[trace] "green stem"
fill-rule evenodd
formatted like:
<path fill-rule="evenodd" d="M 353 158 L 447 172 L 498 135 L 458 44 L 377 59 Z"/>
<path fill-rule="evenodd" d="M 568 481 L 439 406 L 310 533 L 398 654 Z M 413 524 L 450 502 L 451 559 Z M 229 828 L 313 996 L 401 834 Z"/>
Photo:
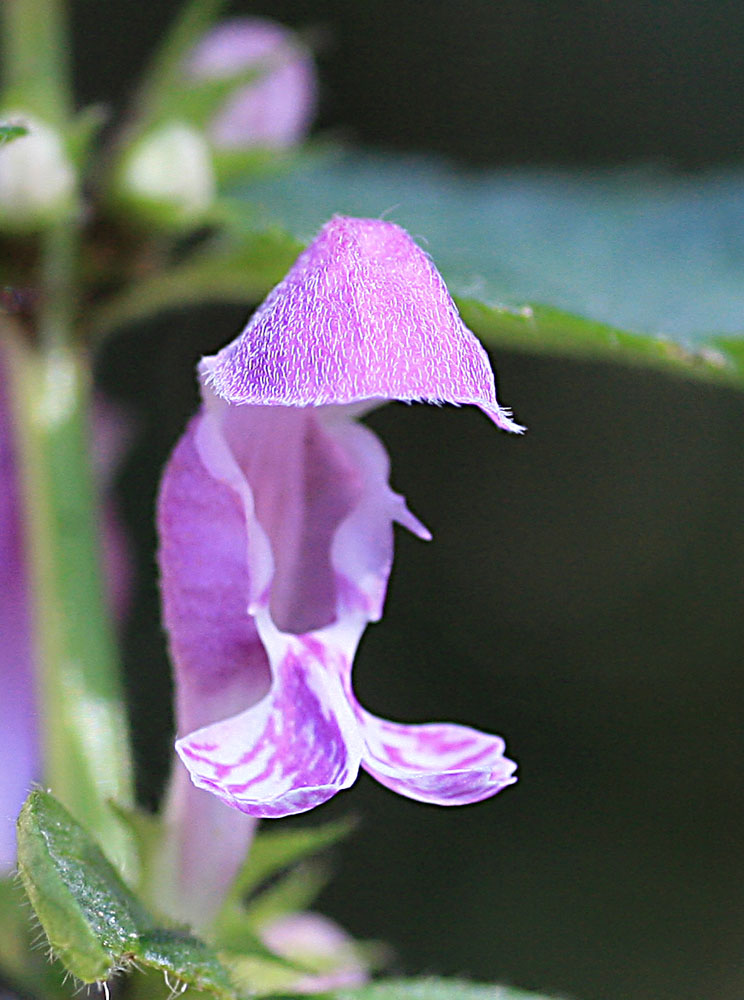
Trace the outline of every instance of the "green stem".
<path fill-rule="evenodd" d="M 132 800 L 127 723 L 116 648 L 106 605 L 100 561 L 99 505 L 91 470 L 90 368 L 88 358 L 73 338 L 77 297 L 78 233 L 73 224 L 62 222 L 42 234 L 38 308 L 31 349 L 18 338 L 12 344 L 13 401 L 25 501 L 25 531 L 28 542 L 45 784 L 99 840 L 114 862 L 133 875 L 129 835 L 108 804 L 109 798 L 127 806 Z"/>
<path fill-rule="evenodd" d="M 132 875 L 130 837 L 107 803 L 110 798 L 126 805 L 132 801 L 127 725 L 114 642 L 104 597 L 100 563 L 97 502 L 90 466 L 89 376 L 85 357 L 58 342 L 36 352 L 16 343 L 12 358 L 14 396 L 26 509 L 26 533 L 28 537 L 45 784 L 99 840 L 111 859 Z"/>
<path fill-rule="evenodd" d="M 34 113 L 51 124 L 59 126 L 64 124 L 72 109 L 66 15 L 66 3 L 62 0 L 1 0 L 3 39 L 2 53 L 3 79 L 3 103 L 8 111 L 21 110 Z"/>

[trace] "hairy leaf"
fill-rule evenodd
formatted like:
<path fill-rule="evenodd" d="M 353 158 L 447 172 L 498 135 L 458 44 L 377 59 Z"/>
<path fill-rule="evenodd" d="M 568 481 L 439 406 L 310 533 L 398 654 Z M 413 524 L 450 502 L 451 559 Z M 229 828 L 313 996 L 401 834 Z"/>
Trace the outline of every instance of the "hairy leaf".
<path fill-rule="evenodd" d="M 86 983 L 105 980 L 116 970 L 136 964 L 159 970 L 179 981 L 212 992 L 216 997 L 231 1000 L 236 996 L 227 973 L 212 950 L 207 945 L 180 929 L 158 927 L 150 914 L 127 886 L 90 836 L 49 792 L 33 791 L 25 803 L 18 822 L 18 865 L 22 882 L 54 953 L 74 976 Z"/>

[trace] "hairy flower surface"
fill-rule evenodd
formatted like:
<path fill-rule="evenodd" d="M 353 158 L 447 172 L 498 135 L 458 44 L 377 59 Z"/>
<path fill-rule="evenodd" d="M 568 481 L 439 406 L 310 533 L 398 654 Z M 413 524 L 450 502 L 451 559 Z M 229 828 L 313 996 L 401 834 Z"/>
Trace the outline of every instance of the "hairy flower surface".
<path fill-rule="evenodd" d="M 463 324 L 435 266 L 402 229 L 386 221 L 335 217 L 318 235 L 231 345 L 201 363 L 203 405 L 176 448 L 165 473 L 159 502 L 160 560 L 165 620 L 176 670 L 180 756 L 195 783 L 248 815 L 274 818 L 311 809 L 354 782 L 360 766 L 393 791 L 424 802 L 455 806 L 488 798 L 515 780 L 502 739 L 456 724 L 403 725 L 374 717 L 357 702 L 351 684 L 352 661 L 366 623 L 380 619 L 392 562 L 394 521 L 425 539 L 429 534 L 388 485 L 389 462 L 382 444 L 357 418 L 365 411 L 390 399 L 476 404 L 502 429 L 522 430 L 496 400 L 493 377 L 485 350 Z"/>

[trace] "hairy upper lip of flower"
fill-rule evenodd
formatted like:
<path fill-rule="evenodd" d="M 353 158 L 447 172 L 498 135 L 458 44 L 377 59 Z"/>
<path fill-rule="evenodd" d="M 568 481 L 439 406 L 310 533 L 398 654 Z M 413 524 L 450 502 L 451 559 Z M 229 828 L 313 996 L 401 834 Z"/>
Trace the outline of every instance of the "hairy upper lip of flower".
<path fill-rule="evenodd" d="M 497 402 L 490 365 L 481 345 L 464 326 L 436 268 L 404 231 L 391 223 L 338 217 L 327 224 L 232 344 L 202 363 L 204 405 L 176 449 L 164 477 L 159 506 L 161 572 L 165 615 L 176 669 L 180 738 L 176 747 L 195 784 L 253 816 L 279 816 L 312 808 L 354 781 L 360 765 L 389 788 L 421 801 L 457 805 L 486 798 L 516 780 L 501 739 L 453 724 L 406 726 L 375 718 L 358 705 L 351 687 L 352 658 L 366 624 L 381 615 L 392 560 L 394 520 L 425 538 L 429 534 L 387 484 L 388 460 L 381 443 L 354 418 L 370 401 L 419 399 L 477 404 L 499 427 L 521 431 Z"/>

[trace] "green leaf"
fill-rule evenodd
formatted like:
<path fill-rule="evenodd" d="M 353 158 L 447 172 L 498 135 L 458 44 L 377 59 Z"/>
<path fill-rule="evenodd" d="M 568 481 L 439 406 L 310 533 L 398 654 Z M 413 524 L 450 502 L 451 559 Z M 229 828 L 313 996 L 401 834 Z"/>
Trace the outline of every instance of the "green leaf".
<path fill-rule="evenodd" d="M 290 830 L 262 830 L 254 840 L 248 857 L 231 888 L 214 922 L 212 934 L 218 948 L 234 951 L 259 951 L 257 930 L 263 924 L 285 913 L 302 910 L 312 902 L 327 882 L 328 870 L 315 856 L 349 835 L 355 826 L 354 821 L 346 819 L 315 827 Z M 268 880 L 272 880 L 265 888 L 261 888 Z M 275 878 L 284 871 L 283 877 Z"/>
<path fill-rule="evenodd" d="M 136 964 L 161 971 L 198 989 L 208 990 L 222 1000 L 234 1000 L 236 994 L 226 971 L 211 948 L 191 935 L 178 929 L 159 927 L 147 910 L 127 886 L 90 836 L 48 792 L 33 791 L 25 803 L 18 822 L 18 864 L 22 882 L 53 951 L 74 976 L 86 983 L 106 980 L 115 970 Z"/>
<path fill-rule="evenodd" d="M 410 980 L 390 980 L 377 982 L 361 988 L 332 993 L 335 1000 L 548 1000 L 546 996 L 505 986 L 473 984 L 458 980 L 428 979 Z"/>
<path fill-rule="evenodd" d="M 4 145 L 14 140 L 22 137 L 28 134 L 28 130 L 25 126 L 14 124 L 0 124 L 0 148 Z"/>
<path fill-rule="evenodd" d="M 44 951 L 34 946 L 39 930 L 33 924 L 26 896 L 17 879 L 1 879 L 0 887 L 0 977 L 19 993 L 42 997 L 46 1000 L 63 1000 L 70 995 L 63 987 L 64 970 L 58 964 L 49 961 Z"/>
<path fill-rule="evenodd" d="M 271 65 L 264 67 L 257 65 L 223 77 L 191 81 L 184 80 L 185 74 L 181 68 L 179 79 L 179 86 L 163 97 L 158 113 L 159 118 L 173 117 L 186 119 L 196 127 L 204 128 L 227 98 L 238 88 L 257 81 Z"/>
<path fill-rule="evenodd" d="M 428 250 L 459 302 L 467 305 L 475 332 L 526 351 L 597 357 L 674 369 L 682 373 L 741 384 L 744 372 L 737 344 L 744 330 L 744 172 L 722 171 L 691 179 L 653 170 L 621 170 L 589 173 L 525 170 L 471 173 L 424 159 L 354 153 L 304 164 L 292 172 L 246 184 L 232 192 L 252 206 L 246 217 L 255 228 L 280 227 L 304 244 L 333 213 L 388 218 L 402 225 Z"/>
<path fill-rule="evenodd" d="M 131 793 L 128 727 L 118 668 L 116 647 L 104 599 L 97 528 L 97 500 L 90 465 L 88 360 L 77 352 L 53 345 L 48 350 L 30 351 L 13 327 L 0 321 L 0 331 L 6 339 L 12 383 L 12 398 L 24 486 L 28 502 L 26 518 L 29 533 L 36 618 L 35 632 L 45 783 L 99 836 L 122 871 L 129 875 L 135 869 L 131 838 L 109 806 L 109 800 L 128 801 Z M 58 329 L 55 315 L 47 321 L 52 334 Z"/>
<path fill-rule="evenodd" d="M 85 982 L 103 980 L 133 947 L 141 931 L 150 928 L 151 920 L 94 842 L 62 806 L 48 792 L 33 791 L 23 808 L 18 821 L 18 866 L 23 884 L 55 954 L 75 976 Z"/>
<path fill-rule="evenodd" d="M 297 968 L 275 958 L 250 955 L 234 957 L 229 963 L 233 977 L 239 988 L 252 996 L 285 996 L 294 992 L 293 987 L 299 980 L 308 975 L 308 970 Z"/>
<path fill-rule="evenodd" d="M 67 6 L 63 0 L 15 0 L 0 5 L 0 23 L 2 42 L 0 61 L 2 65 L 3 87 L 0 102 L 8 111 L 20 111 L 33 114 L 53 125 L 63 125 L 72 108 L 69 62 L 71 49 L 67 34 Z"/>
<path fill-rule="evenodd" d="M 106 121 L 107 116 L 106 109 L 101 105 L 90 105 L 79 112 L 71 121 L 66 131 L 65 137 L 68 151 L 74 163 L 80 167 L 84 166 L 89 159 L 94 149 L 94 145 Z"/>
<path fill-rule="evenodd" d="M 328 866 L 319 860 L 310 860 L 302 863 L 291 869 L 277 881 L 248 901 L 242 915 L 242 919 L 246 926 L 255 930 L 285 914 L 299 912 L 308 908 L 314 901 L 330 880 L 331 872 Z"/>
<path fill-rule="evenodd" d="M 233 892 L 241 896 L 245 895 L 271 875 L 330 847 L 349 836 L 355 828 L 355 820 L 345 819 L 312 827 L 284 830 L 263 830 L 254 840 L 247 860 L 240 872 L 233 887 Z"/>
<path fill-rule="evenodd" d="M 744 378 L 744 356 L 737 361 L 735 352 L 718 348 L 714 339 L 707 349 L 696 350 L 683 347 L 674 341 L 628 332 L 546 306 L 529 306 L 516 309 L 504 306 L 490 306 L 476 300 L 455 296 L 463 321 L 487 344 L 530 353 L 613 361 L 646 366 L 673 374 L 698 377 L 711 381 L 741 385 Z"/>

